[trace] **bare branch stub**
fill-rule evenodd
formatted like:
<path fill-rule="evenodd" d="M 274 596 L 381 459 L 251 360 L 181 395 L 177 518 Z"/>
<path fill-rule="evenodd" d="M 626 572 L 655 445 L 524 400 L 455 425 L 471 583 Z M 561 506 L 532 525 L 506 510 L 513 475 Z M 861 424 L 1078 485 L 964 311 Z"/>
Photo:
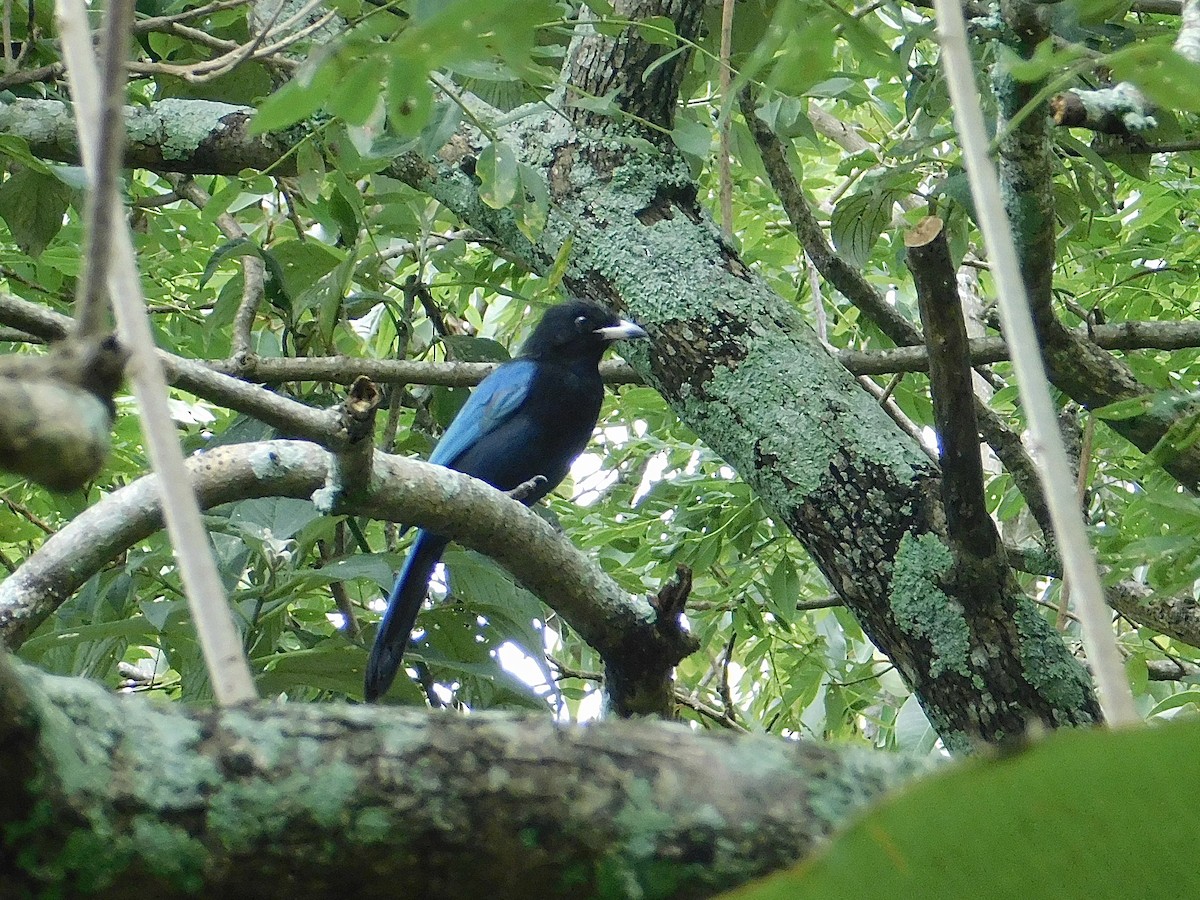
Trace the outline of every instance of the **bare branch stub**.
<path fill-rule="evenodd" d="M 678 629 L 678 618 L 683 612 L 692 588 L 693 580 L 692 571 L 688 566 L 680 564 L 676 568 L 675 578 L 661 586 L 657 595 L 651 598 L 651 604 L 659 615 L 659 626 L 660 630 L 670 627 Z"/>
<path fill-rule="evenodd" d="M 0 358 L 0 404 L 7 412 L 0 426 L 0 468 L 23 475 L 54 491 L 76 490 L 95 477 L 105 462 L 109 446 L 109 434 L 115 414 L 113 396 L 120 384 L 127 355 L 113 336 L 97 339 L 89 337 L 71 338 L 56 345 L 46 356 L 14 355 Z"/>
<path fill-rule="evenodd" d="M 334 410 L 341 430 L 347 437 L 346 446 L 333 452 L 326 485 L 312 496 L 318 507 L 327 512 L 336 512 L 347 498 L 364 496 L 369 490 L 373 475 L 374 427 L 377 412 L 384 396 L 376 384 L 366 377 L 360 376 L 353 383 L 346 397 Z"/>
<path fill-rule="evenodd" d="M 943 474 L 941 489 L 951 544 L 981 559 L 996 555 L 998 538 L 986 507 L 968 342 L 954 271 L 941 219 L 927 216 L 904 236 L 908 264 L 915 284 L 930 363 L 930 381 L 936 427 L 941 443 L 939 458 Z"/>

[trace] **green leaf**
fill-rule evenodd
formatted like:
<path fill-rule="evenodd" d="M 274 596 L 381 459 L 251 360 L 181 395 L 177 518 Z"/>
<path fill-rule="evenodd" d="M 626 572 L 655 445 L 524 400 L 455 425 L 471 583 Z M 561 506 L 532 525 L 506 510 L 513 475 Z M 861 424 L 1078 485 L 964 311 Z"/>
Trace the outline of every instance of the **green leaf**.
<path fill-rule="evenodd" d="M 801 136 L 815 140 L 816 132 L 807 115 L 807 102 L 801 98 L 776 93 L 756 110 L 756 114 L 781 138 L 790 138 Z"/>
<path fill-rule="evenodd" d="M 287 82 L 260 105 L 250 124 L 251 134 L 259 134 L 281 130 L 308 118 L 321 109 L 326 100 L 337 85 L 337 74 L 333 66 L 326 63 L 316 63 L 310 77 L 306 78 L 301 74 Z"/>
<path fill-rule="evenodd" d="M 509 145 L 499 142 L 494 142 L 482 151 L 477 162 L 476 173 L 481 181 L 479 195 L 484 203 L 494 209 L 500 209 L 509 206 L 516 197 L 520 182 L 518 164 L 514 153 Z"/>
<path fill-rule="evenodd" d="M 303 241 L 295 240 L 282 241 L 265 250 L 265 258 L 273 262 L 273 273 L 278 273 L 285 295 L 295 300 L 319 279 L 342 263 L 346 255 L 318 241 L 310 240 Z"/>
<path fill-rule="evenodd" d="M 569 235 L 564 241 L 546 278 L 549 289 L 557 288 L 561 283 L 570 260 L 570 256 L 574 243 L 573 235 Z"/>
<path fill-rule="evenodd" d="M 450 349 L 452 357 L 456 360 L 467 362 L 504 362 L 511 358 L 508 351 L 503 345 L 491 338 L 483 338 L 470 335 L 461 335 L 447 334 L 442 339 L 443 343 Z"/>
<path fill-rule="evenodd" d="M 865 265 L 875 244 L 883 230 L 891 221 L 893 206 L 896 198 L 892 191 L 867 190 L 845 197 L 839 201 L 833 210 L 830 227 L 832 239 L 837 249 L 853 266 L 860 267 Z"/>
<path fill-rule="evenodd" d="M 116 638 L 120 638 L 127 642 L 152 642 L 157 629 L 145 617 L 136 615 L 127 619 L 70 626 L 54 632 L 40 634 L 22 643 L 19 652 L 23 659 L 35 660 L 43 654 L 66 647 L 74 648 L 83 643 Z"/>
<path fill-rule="evenodd" d="M 0 135 L 0 154 L 11 159 L 25 167 L 48 175 L 53 167 L 31 153 L 27 142 L 22 138 L 11 135 Z"/>
<path fill-rule="evenodd" d="M 683 152 L 694 157 L 704 159 L 708 157 L 712 144 L 713 137 L 711 129 L 704 123 L 692 120 L 681 115 L 677 117 L 675 126 L 671 133 L 672 142 Z"/>
<path fill-rule="evenodd" d="M 397 52 L 393 57 L 389 79 L 388 102 L 389 124 L 396 133 L 407 138 L 416 136 L 424 129 L 430 118 L 433 104 L 432 92 L 428 83 L 428 67 Z"/>
<path fill-rule="evenodd" d="M 722 896 L 731 900 L 859 900 L 863 897 L 993 900 L 1059 898 L 1191 897 L 1200 894 L 1200 869 L 1194 865 L 1194 842 L 1189 829 L 1162 829 L 1160 822 L 1189 822 L 1194 813 L 1195 785 L 1200 784 L 1200 722 L 1193 720 L 1154 728 L 1060 732 L 1032 748 L 1006 757 L 974 759 L 923 779 L 876 806 L 810 861 Z"/>
<path fill-rule="evenodd" d="M 223 509 L 229 509 L 229 521 L 246 533 L 262 537 L 269 536 L 282 541 L 296 536 L 301 530 L 322 516 L 311 501 L 282 497 L 271 497 L 244 500 Z"/>
<path fill-rule="evenodd" d="M 310 139 L 302 141 L 297 149 L 297 162 L 298 182 L 302 196 L 311 203 L 319 200 L 321 193 L 321 188 L 326 172 L 325 161 L 314 141 Z"/>
<path fill-rule="evenodd" d="M 361 126 L 366 123 L 375 110 L 382 92 L 382 84 L 379 73 L 379 62 L 373 57 L 358 62 L 347 71 L 341 74 L 329 95 L 326 107 L 331 114 L 339 116 L 349 124 Z"/>
<path fill-rule="evenodd" d="M 22 252 L 37 258 L 63 226 L 63 218 L 69 204 L 72 192 L 62 181 L 47 173 L 22 168 L 16 171 L 0 185 L 0 214 Z"/>
<path fill-rule="evenodd" d="M 356 259 L 352 256 L 348 256 L 333 269 L 319 278 L 311 287 L 301 292 L 296 298 L 296 314 L 306 310 L 315 310 L 319 333 L 326 346 L 331 346 L 334 329 L 341 318 L 343 303 L 349 289 L 356 266 Z"/>
<path fill-rule="evenodd" d="M 208 259 L 199 282 L 199 287 L 204 287 L 216 272 L 220 264 L 227 259 L 251 256 L 263 257 L 263 251 L 254 241 L 247 237 L 238 237 L 219 246 Z"/>
<path fill-rule="evenodd" d="M 1092 411 L 1093 416 L 1106 421 L 1117 421 L 1130 419 L 1147 414 L 1153 406 L 1153 399 L 1149 397 L 1138 397 L 1112 403 Z"/>
<path fill-rule="evenodd" d="M 1155 103 L 1173 109 L 1196 113 L 1200 112 L 1200 100 L 1195 89 L 1200 80 L 1200 65 L 1185 58 L 1169 46 L 1142 43 L 1131 46 L 1110 56 L 1109 61 L 1114 81 L 1130 81 L 1138 87 Z"/>
<path fill-rule="evenodd" d="M 673 47 L 678 43 L 678 37 L 675 30 L 675 22 L 666 16 L 656 15 L 637 21 L 636 27 L 641 38 L 647 43 Z"/>

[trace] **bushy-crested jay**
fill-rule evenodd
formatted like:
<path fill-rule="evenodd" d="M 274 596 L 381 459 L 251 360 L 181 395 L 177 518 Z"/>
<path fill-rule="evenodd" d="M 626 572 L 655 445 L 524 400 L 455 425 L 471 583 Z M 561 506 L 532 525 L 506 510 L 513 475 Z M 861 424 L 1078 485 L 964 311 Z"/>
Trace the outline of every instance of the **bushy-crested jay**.
<path fill-rule="evenodd" d="M 604 392 L 598 365 L 607 347 L 616 340 L 646 337 L 639 326 L 618 318 L 594 303 L 574 300 L 549 309 L 522 348 L 518 357 L 500 366 L 479 384 L 442 436 L 429 461 L 469 474 L 507 492 L 528 484 L 521 501 L 529 505 L 546 495 L 562 481 L 576 457 L 583 451 L 597 422 Z M 369 703 L 387 692 L 398 670 L 433 571 L 449 539 L 422 529 L 418 532 L 392 590 L 367 664 L 364 693 Z"/>

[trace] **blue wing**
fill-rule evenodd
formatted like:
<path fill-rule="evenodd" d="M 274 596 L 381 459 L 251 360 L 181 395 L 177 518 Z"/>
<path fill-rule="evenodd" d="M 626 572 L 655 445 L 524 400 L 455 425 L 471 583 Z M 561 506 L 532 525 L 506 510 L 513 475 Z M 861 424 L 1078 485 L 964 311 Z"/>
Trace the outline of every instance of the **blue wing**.
<path fill-rule="evenodd" d="M 452 468 L 456 460 L 482 438 L 507 421 L 527 397 L 535 378 L 537 365 L 533 360 L 517 359 L 504 364 L 482 381 L 472 393 L 448 428 L 430 456 L 430 462 Z"/>

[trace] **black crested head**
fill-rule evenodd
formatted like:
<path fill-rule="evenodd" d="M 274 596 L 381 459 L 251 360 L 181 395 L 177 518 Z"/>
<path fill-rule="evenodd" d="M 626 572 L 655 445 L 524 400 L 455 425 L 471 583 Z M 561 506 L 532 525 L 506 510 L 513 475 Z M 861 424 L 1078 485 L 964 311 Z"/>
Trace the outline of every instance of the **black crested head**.
<path fill-rule="evenodd" d="M 548 309 L 522 348 L 519 356 L 527 358 L 565 360 L 599 360 L 609 345 L 618 340 L 643 338 L 647 336 L 645 331 L 635 324 L 621 319 L 597 304 L 579 300 L 572 300 Z"/>

